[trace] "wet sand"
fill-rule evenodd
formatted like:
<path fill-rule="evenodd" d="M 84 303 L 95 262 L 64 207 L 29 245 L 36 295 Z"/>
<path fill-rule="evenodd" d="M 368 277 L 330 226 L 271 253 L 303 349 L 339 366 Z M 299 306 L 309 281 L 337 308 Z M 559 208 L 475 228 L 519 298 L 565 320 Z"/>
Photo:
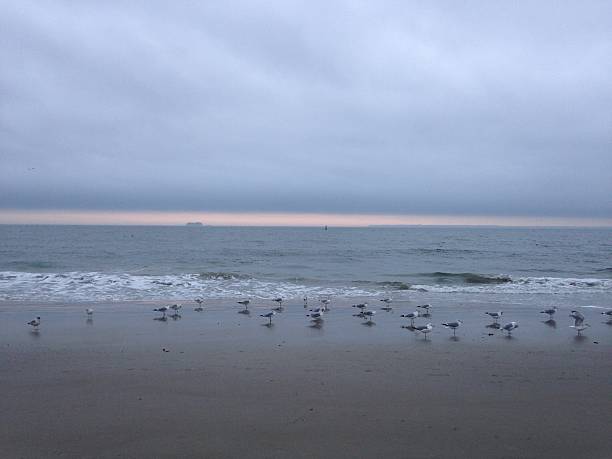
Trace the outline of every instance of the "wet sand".
<path fill-rule="evenodd" d="M 565 308 L 558 311 L 556 328 L 544 323 L 538 308 L 507 305 L 504 318 L 521 323 L 511 339 L 489 327 L 484 311 L 499 306 L 471 305 L 469 312 L 457 304 L 436 305 L 429 320 L 437 325 L 427 341 L 400 326 L 408 322 L 398 316 L 414 309 L 415 304 L 400 302 L 390 314 L 379 310 L 373 326 L 364 325 L 345 301 L 336 300 L 321 329 L 310 327 L 301 302 L 289 302 L 270 328 L 259 315 L 269 309 L 255 306 L 251 315 L 237 314 L 238 304 L 216 302 L 201 313 L 193 312 L 194 305 L 186 303 L 180 320 L 156 321 L 152 303 L 98 304 L 92 320 L 88 322 L 83 305 L 0 304 L 0 383 L 4 393 L 0 400 L 0 458 L 76 457 L 467 457 L 471 458 L 610 457 L 612 413 L 612 326 L 604 323 L 598 309 L 582 309 L 592 327 L 579 340 L 575 337 Z M 465 320 L 455 339 L 439 323 L 458 318 Z M 43 319 L 39 333 L 32 333 L 24 323 L 39 314 Z"/>

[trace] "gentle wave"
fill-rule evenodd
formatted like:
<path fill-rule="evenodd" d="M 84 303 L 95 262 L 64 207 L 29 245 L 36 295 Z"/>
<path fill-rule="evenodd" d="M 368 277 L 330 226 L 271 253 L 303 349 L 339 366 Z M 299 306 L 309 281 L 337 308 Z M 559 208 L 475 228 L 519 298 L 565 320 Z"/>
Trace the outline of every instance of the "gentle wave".
<path fill-rule="evenodd" d="M 210 273 L 155 276 L 145 275 L 115 274 L 91 272 L 47 273 L 0 272 L 0 300 L 19 301 L 25 300 L 56 301 L 107 301 L 173 299 L 187 299 L 199 296 L 207 298 L 226 298 L 249 297 L 266 299 L 280 296 L 287 298 L 300 298 L 305 295 L 315 296 L 326 295 L 349 297 L 381 295 L 386 291 L 381 288 L 362 288 L 350 286 L 309 286 L 293 282 L 257 280 L 244 276 L 236 276 L 225 273 Z"/>
<path fill-rule="evenodd" d="M 300 279 L 281 281 L 256 279 L 234 273 L 214 272 L 173 275 L 136 275 L 124 273 L 74 272 L 58 273 L 38 273 L 5 271 L 0 273 L 0 300 L 25 301 L 98 301 L 177 299 L 187 299 L 199 296 L 207 298 L 234 298 L 238 297 L 269 298 L 280 296 L 287 298 L 300 298 L 304 296 L 331 295 L 341 297 L 360 297 L 387 295 L 394 293 L 401 296 L 415 292 L 452 293 L 501 293 L 505 294 L 536 293 L 612 292 L 612 279 L 591 279 L 575 278 L 486 276 L 469 273 L 432 273 L 428 275 L 435 283 L 411 285 L 401 281 L 358 281 L 345 285 L 320 285 Z M 455 283 L 439 282 L 439 278 L 454 279 Z"/>
<path fill-rule="evenodd" d="M 500 284 L 512 282 L 512 277 L 505 275 L 489 275 L 467 272 L 461 273 L 439 272 L 434 272 L 432 273 L 421 273 L 420 276 L 433 278 L 438 282 L 443 282 L 441 283 L 460 281 L 469 284 Z"/>
<path fill-rule="evenodd" d="M 588 291 L 607 292 L 612 291 L 612 279 L 557 278 L 551 277 L 525 277 L 521 278 L 512 278 L 507 282 L 468 286 L 466 285 L 413 285 L 411 288 L 426 292 L 447 293 L 504 293 L 508 294 L 519 293 L 529 293 L 533 294 L 548 293 L 568 293 Z"/>

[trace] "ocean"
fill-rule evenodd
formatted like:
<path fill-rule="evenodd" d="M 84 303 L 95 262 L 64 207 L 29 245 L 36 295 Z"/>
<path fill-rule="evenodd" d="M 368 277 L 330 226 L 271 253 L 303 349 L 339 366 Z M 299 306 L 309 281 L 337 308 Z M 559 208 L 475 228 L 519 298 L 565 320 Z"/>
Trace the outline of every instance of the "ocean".
<path fill-rule="evenodd" d="M 263 299 L 281 296 L 291 300 L 318 296 L 415 298 L 424 300 L 449 299 L 467 303 L 475 301 L 530 302 L 537 304 L 570 303 L 610 307 L 612 290 L 612 228 L 410 227 L 328 228 L 238 227 L 32 226 L 28 225 L 0 225 L 0 301 L 76 302 L 170 300 L 190 300 L 197 296 L 213 299 L 246 297 Z"/>

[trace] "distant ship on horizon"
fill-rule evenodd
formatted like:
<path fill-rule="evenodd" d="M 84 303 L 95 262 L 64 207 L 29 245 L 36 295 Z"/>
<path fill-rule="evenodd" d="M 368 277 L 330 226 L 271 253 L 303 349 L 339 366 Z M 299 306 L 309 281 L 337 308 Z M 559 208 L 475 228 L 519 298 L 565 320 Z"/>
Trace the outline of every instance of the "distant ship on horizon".
<path fill-rule="evenodd" d="M 198 221 L 199 222 L 190 222 L 186 223 L 186 226 L 204 226 L 203 223 Z"/>

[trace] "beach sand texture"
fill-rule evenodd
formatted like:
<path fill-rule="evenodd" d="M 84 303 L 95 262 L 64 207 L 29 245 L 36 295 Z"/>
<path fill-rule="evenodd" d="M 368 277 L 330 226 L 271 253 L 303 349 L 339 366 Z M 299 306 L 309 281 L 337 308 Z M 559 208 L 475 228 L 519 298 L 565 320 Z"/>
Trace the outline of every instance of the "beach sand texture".
<path fill-rule="evenodd" d="M 576 457 L 609 459 L 612 449 L 612 326 L 605 324 L 598 310 L 583 310 L 592 326 L 581 339 L 570 328 L 569 310 L 558 310 L 555 327 L 546 324 L 538 308 L 508 305 L 503 319 L 519 321 L 520 327 L 510 339 L 486 325 L 492 323 L 484 313 L 491 305 L 475 304 L 466 309 L 456 304 L 434 305 L 431 318 L 418 321 L 437 324 L 428 340 L 400 326 L 409 323 L 398 316 L 415 308 L 410 302 L 397 304 L 392 312 L 377 311 L 376 325 L 366 326 L 346 300 L 335 300 L 322 328 L 311 327 L 300 301 L 288 302 L 269 328 L 259 314 L 269 311 L 270 301 L 254 302 L 251 315 L 236 314 L 240 307 L 232 302 L 207 302 L 206 311 L 197 314 L 187 302 L 180 320 L 158 321 L 149 303 L 98 304 L 90 322 L 84 312 L 86 305 L 3 304 L 0 308 L 0 381 L 2 389 L 0 427 L 0 458 L 228 457 L 281 458 L 287 457 L 544 458 Z M 455 339 L 439 323 L 459 318 L 465 320 Z M 43 316 L 39 333 L 32 333 L 25 323 L 37 315 Z"/>

